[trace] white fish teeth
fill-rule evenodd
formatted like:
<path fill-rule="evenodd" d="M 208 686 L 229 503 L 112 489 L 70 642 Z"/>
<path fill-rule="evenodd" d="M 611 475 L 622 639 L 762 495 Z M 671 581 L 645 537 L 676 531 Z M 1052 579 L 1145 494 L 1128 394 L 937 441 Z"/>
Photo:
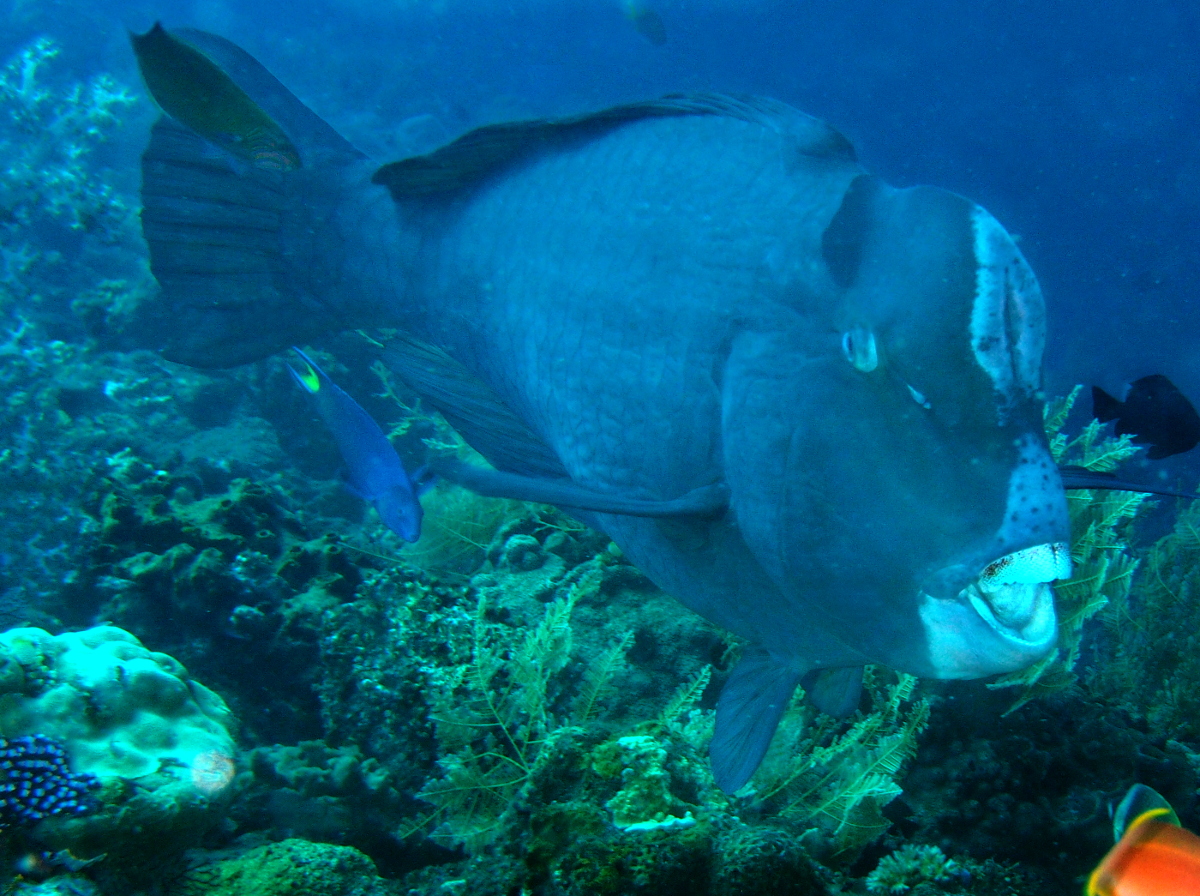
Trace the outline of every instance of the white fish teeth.
<path fill-rule="evenodd" d="M 1070 578 L 1071 566 L 1069 546 L 1062 542 L 1038 545 L 1013 552 L 990 563 L 979 576 L 979 589 L 992 600 L 993 593 L 1012 585 L 1032 585 L 1048 583 L 1058 579 Z"/>

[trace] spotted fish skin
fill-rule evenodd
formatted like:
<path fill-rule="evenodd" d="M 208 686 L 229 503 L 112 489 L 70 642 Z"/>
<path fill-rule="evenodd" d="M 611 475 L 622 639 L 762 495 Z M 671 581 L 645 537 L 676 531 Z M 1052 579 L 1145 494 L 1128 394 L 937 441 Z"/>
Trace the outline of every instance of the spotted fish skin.
<path fill-rule="evenodd" d="M 853 702 L 845 670 L 871 662 L 941 679 L 974 677 L 1021 668 L 1053 649 L 1056 622 L 1049 582 L 1068 575 L 1066 500 L 1041 427 L 1041 362 L 1046 313 L 1036 279 L 1008 234 L 984 209 L 957 195 L 930 187 L 894 189 L 861 168 L 848 142 L 831 128 L 780 103 L 706 95 L 669 98 L 567 119 L 488 126 L 430 154 L 374 169 L 315 132 L 305 108 L 264 72 L 237 84 L 272 113 L 306 162 L 298 172 L 196 172 L 199 138 L 164 120 L 144 158 L 144 225 L 166 308 L 189 325 L 166 349 L 170 356 L 195 364 L 239 363 L 336 328 L 392 325 L 406 335 L 388 362 L 500 470 L 537 482 L 580 491 L 581 517 L 613 538 L 640 569 L 679 601 L 752 644 L 722 694 L 712 752 L 717 782 L 731 792 L 746 782 L 765 750 L 787 696 L 805 675 L 838 674 L 837 686 L 812 688 L 832 704 Z M 229 205 L 205 202 L 205 193 L 263 209 L 261 250 L 243 257 L 220 314 L 212 309 L 213 278 L 194 275 L 195 242 L 219 234 Z M 678 508 L 680 495 L 722 494 L 690 515 L 604 512 L 603 494 Z M 210 59 L 221 65 L 222 54 L 208 35 Z"/>

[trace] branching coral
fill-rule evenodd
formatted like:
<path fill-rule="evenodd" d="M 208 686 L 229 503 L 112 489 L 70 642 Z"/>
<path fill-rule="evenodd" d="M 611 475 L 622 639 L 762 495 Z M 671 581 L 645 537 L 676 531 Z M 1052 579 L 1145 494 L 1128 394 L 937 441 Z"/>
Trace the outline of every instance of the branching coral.
<path fill-rule="evenodd" d="M 940 848 L 930 845 L 908 844 L 883 858 L 877 867 L 867 878 L 867 889 L 872 893 L 887 894 L 891 896 L 899 896 L 908 892 L 920 883 L 940 883 L 951 879 L 959 870 L 955 861 L 946 857 Z"/>
<path fill-rule="evenodd" d="M 85 82 L 63 87 L 51 87 L 45 70 L 59 52 L 58 44 L 43 36 L 27 46 L 8 61 L 0 72 L 0 115 L 7 123 L 0 131 L 0 142 L 7 162 L 0 180 L 0 199 L 13 225 L 26 228 L 52 218 L 75 230 L 90 229 L 106 218 L 119 221 L 130 213 L 127 205 L 111 188 L 89 172 L 83 161 L 108 135 L 123 110 L 137 100 L 110 76 L 101 74 Z"/>

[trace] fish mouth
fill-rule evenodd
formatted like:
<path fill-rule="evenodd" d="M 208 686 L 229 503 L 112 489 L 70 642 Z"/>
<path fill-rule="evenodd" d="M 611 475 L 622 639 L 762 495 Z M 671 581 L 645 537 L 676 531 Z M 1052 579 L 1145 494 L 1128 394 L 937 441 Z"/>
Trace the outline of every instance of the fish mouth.
<path fill-rule="evenodd" d="M 1052 641 L 1055 634 L 1056 621 L 1051 582 L 1071 577 L 1071 565 L 1069 547 L 1065 542 L 1041 544 L 1015 551 L 988 564 L 975 581 L 966 587 L 960 594 L 990 627 L 1008 640 L 1036 644 Z"/>
<path fill-rule="evenodd" d="M 934 677 L 956 679 L 981 677 L 1020 670 L 1045 657 L 1055 647 L 1057 624 L 1051 582 L 1069 577 L 1071 568 L 1068 544 L 1058 541 L 1025 548 L 993 560 L 971 581 L 941 599 L 924 589 L 919 614 L 926 636 L 925 667 Z"/>

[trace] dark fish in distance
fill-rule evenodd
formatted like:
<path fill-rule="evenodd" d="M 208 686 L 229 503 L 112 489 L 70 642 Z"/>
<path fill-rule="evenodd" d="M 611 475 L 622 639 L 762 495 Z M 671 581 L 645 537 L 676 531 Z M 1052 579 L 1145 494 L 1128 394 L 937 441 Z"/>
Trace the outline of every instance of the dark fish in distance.
<path fill-rule="evenodd" d="M 242 364 L 337 330 L 384 326 L 401 332 L 385 356 L 389 365 L 495 467 L 448 470 L 481 492 L 549 498 L 613 539 L 645 574 L 688 607 L 751 643 L 725 683 L 710 751 L 717 784 L 733 792 L 752 775 L 798 682 L 828 711 L 853 710 L 862 665 L 874 662 L 933 678 L 971 678 L 1023 668 L 1054 649 L 1056 626 L 1051 581 L 1070 576 L 1066 500 L 1042 427 L 1041 368 L 1046 313 L 1037 280 L 1009 235 L 983 208 L 934 187 L 892 188 L 860 166 L 847 139 L 824 123 L 772 100 L 704 94 L 674 96 L 566 118 L 497 124 L 475 130 L 431 153 L 377 167 L 341 138 L 241 49 L 203 31 L 175 31 L 170 37 L 236 83 L 229 102 L 244 116 L 243 95 L 273 121 L 297 151 L 300 167 L 282 171 L 234 164 L 209 149 L 213 109 L 200 114 L 168 57 L 138 53 L 148 86 L 171 89 L 143 157 L 143 227 L 161 292 L 166 357 L 201 367 Z"/>
<path fill-rule="evenodd" d="M 632 22 L 639 33 L 654 45 L 661 46 L 667 42 L 667 34 L 665 26 L 659 14 L 642 0 L 622 0 L 623 11 L 627 18 Z"/>
<path fill-rule="evenodd" d="M 1200 440 L 1200 416 L 1193 405 L 1166 376 L 1154 374 L 1134 381 L 1124 401 L 1119 401 L 1099 387 L 1093 386 L 1093 413 L 1096 419 L 1102 422 L 1116 421 L 1115 431 L 1119 435 L 1130 434 L 1134 444 L 1148 446 L 1147 456 L 1151 459 L 1160 459 L 1192 449 Z"/>

